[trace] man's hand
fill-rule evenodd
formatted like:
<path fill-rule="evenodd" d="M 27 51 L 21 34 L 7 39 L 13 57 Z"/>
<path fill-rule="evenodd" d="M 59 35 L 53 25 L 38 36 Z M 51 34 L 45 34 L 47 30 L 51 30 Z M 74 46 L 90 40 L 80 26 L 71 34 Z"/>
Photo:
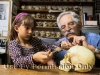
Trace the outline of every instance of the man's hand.
<path fill-rule="evenodd" d="M 70 42 L 62 41 L 61 44 L 61 48 L 67 50 L 71 47 L 72 47 L 72 44 Z"/>
<path fill-rule="evenodd" d="M 89 44 L 86 39 L 85 36 L 77 36 L 73 35 L 68 37 L 69 41 L 71 39 L 73 39 L 72 44 L 75 45 L 80 45 L 85 47 L 89 49 L 93 52 L 94 52 L 95 48 L 95 47 Z"/>

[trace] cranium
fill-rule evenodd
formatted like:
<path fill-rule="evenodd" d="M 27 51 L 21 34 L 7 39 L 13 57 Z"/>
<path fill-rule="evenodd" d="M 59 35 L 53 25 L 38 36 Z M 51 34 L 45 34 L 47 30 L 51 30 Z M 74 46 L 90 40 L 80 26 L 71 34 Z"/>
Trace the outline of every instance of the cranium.
<path fill-rule="evenodd" d="M 36 18 L 41 18 L 41 14 L 39 13 L 37 13 L 36 16 Z"/>
<path fill-rule="evenodd" d="M 28 4 L 27 9 L 32 9 L 33 8 L 30 4 L 29 6 Z"/>
<path fill-rule="evenodd" d="M 40 31 L 35 31 L 34 33 L 36 37 L 38 37 L 40 33 L 38 32 Z"/>
<path fill-rule="evenodd" d="M 52 22 L 48 22 L 48 27 L 52 27 Z"/>
<path fill-rule="evenodd" d="M 52 31 L 50 37 L 55 37 L 55 32 Z"/>
<path fill-rule="evenodd" d="M 56 37 L 59 37 L 57 38 L 61 37 L 61 33 L 60 32 L 56 32 Z"/>
<path fill-rule="evenodd" d="M 56 6 L 52 6 L 52 10 L 57 10 L 58 8 Z"/>
<path fill-rule="evenodd" d="M 51 8 L 51 6 L 47 6 L 47 9 L 50 10 Z"/>
<path fill-rule="evenodd" d="M 44 19 L 46 18 L 46 15 L 45 14 L 41 14 L 41 18 Z"/>
<path fill-rule="evenodd" d="M 31 16 L 35 18 L 35 14 L 31 14 Z"/>
<path fill-rule="evenodd" d="M 27 6 L 23 5 L 22 4 L 21 9 L 25 9 L 26 7 Z"/>
<path fill-rule="evenodd" d="M 41 22 L 36 22 L 38 27 L 42 27 L 43 25 L 43 23 Z"/>
<path fill-rule="evenodd" d="M 50 31 L 47 31 L 46 33 L 46 37 L 50 37 L 51 34 Z"/>
<path fill-rule="evenodd" d="M 59 69 L 63 70 L 68 72 L 69 71 L 72 69 L 74 69 L 74 71 L 81 72 L 86 72 L 91 71 L 91 70 L 93 67 L 95 63 L 95 57 L 92 51 L 88 49 L 87 48 L 82 46 L 77 45 L 75 46 L 74 46 L 69 49 L 67 54 L 65 54 L 64 59 L 60 61 L 60 64 Z"/>
<path fill-rule="evenodd" d="M 45 20 L 43 23 L 43 27 L 47 27 L 48 25 L 48 24 Z"/>
<path fill-rule="evenodd" d="M 39 10 L 41 8 L 38 6 L 34 6 L 35 10 Z"/>
<path fill-rule="evenodd" d="M 40 6 L 40 10 L 46 10 L 46 6 Z"/>
<path fill-rule="evenodd" d="M 47 19 L 52 19 L 52 16 L 49 14 L 47 14 Z"/>
<path fill-rule="evenodd" d="M 56 16 L 55 15 L 51 15 L 52 19 L 56 19 Z"/>
<path fill-rule="evenodd" d="M 45 36 L 45 31 L 40 31 L 40 36 L 43 37 Z"/>

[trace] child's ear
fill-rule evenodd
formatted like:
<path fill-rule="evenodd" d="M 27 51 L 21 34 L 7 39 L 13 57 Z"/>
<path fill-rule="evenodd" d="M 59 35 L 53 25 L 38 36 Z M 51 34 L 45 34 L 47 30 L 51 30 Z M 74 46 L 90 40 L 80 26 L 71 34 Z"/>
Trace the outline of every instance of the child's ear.
<path fill-rule="evenodd" d="M 15 25 L 14 28 L 15 31 L 18 32 L 18 25 Z"/>

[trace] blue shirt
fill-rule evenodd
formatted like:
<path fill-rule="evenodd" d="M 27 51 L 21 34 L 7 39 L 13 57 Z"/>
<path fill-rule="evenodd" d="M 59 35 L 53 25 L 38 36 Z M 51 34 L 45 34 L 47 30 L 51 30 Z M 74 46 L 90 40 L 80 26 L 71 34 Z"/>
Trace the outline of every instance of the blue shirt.
<path fill-rule="evenodd" d="M 88 43 L 93 46 L 96 47 L 100 48 L 100 35 L 99 34 L 88 32 L 90 33 L 82 33 L 83 36 L 85 36 Z M 57 53 L 55 53 L 54 57 L 55 55 L 55 61 L 57 61 L 59 66 L 59 62 L 59 61 L 63 59 L 64 58 L 64 54 L 68 53 L 67 52 L 66 50 L 62 50 L 61 52 Z M 69 40 L 65 37 L 63 38 L 62 38 L 55 42 L 54 44 L 59 45 L 61 41 L 64 41 L 62 40 L 67 41 Z M 100 67 L 100 59 L 96 58 L 96 65 L 95 63 L 96 67 Z"/>

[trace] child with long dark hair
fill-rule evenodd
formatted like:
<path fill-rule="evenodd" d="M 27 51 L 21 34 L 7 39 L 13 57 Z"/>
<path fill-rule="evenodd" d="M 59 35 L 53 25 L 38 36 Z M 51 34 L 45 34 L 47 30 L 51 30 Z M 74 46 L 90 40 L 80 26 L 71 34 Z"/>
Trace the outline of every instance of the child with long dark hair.
<path fill-rule="evenodd" d="M 15 66 L 15 67 L 30 68 L 32 65 L 37 64 L 35 65 L 44 64 L 48 64 L 48 62 L 52 62 L 50 63 L 54 64 L 54 61 L 52 59 L 53 53 L 51 52 L 51 48 L 53 48 L 53 46 L 44 42 L 41 40 L 37 38 L 32 37 L 33 30 L 35 29 L 35 25 L 34 18 L 28 14 L 26 13 L 19 13 L 16 17 L 14 21 L 13 22 L 11 29 L 10 36 L 10 40 L 8 44 L 8 47 L 9 53 L 13 62 Z"/>

